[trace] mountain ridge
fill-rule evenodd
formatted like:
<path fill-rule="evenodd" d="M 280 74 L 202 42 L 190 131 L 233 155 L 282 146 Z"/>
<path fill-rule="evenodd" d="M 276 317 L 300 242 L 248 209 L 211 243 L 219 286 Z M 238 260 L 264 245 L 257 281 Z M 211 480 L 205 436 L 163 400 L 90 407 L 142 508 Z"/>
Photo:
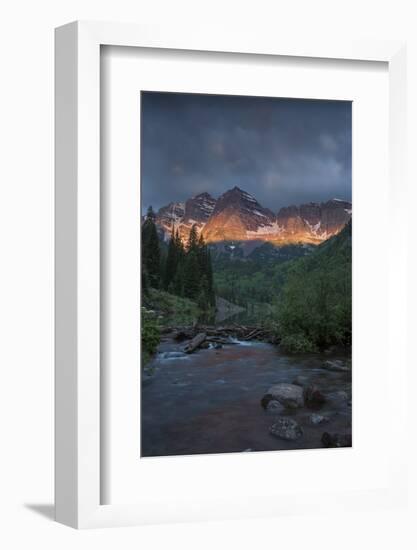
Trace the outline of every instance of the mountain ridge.
<path fill-rule="evenodd" d="M 199 234 L 202 234 L 207 243 L 215 243 L 231 241 L 246 242 L 250 241 L 269 242 L 277 246 L 284 246 L 290 244 L 318 244 L 339 233 L 351 219 L 352 207 L 350 202 L 336 198 L 321 202 L 311 202 L 298 205 L 290 205 L 282 208 L 276 213 L 262 206 L 253 195 L 236 186 L 224 192 L 216 199 L 206 192 L 200 193 L 182 202 L 173 202 L 159 209 L 155 217 L 155 221 L 165 240 L 169 240 L 173 230 L 178 231 L 183 241 L 187 240 L 191 227 L 195 225 Z"/>

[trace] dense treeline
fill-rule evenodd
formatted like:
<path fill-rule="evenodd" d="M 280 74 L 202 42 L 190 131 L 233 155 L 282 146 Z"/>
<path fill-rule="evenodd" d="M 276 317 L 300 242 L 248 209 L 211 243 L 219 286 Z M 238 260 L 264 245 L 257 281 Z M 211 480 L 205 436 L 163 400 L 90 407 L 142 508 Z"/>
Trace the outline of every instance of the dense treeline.
<path fill-rule="evenodd" d="M 142 283 L 145 294 L 149 287 L 164 290 L 172 294 L 195 301 L 203 312 L 215 306 L 215 298 L 212 266 L 210 252 L 202 236 L 198 236 L 197 228 L 194 224 L 191 229 L 187 243 L 183 244 L 178 231 L 173 228 L 167 251 L 161 251 L 161 246 L 159 240 L 155 223 L 155 215 L 151 206 L 142 227 Z"/>
<path fill-rule="evenodd" d="M 320 351 L 332 345 L 352 346 L 352 281 L 351 222 L 339 234 L 321 245 L 309 256 L 287 264 L 285 282 L 278 298 L 277 309 L 278 329 L 282 344 L 292 351 Z"/>
<path fill-rule="evenodd" d="M 281 269 L 281 264 L 271 265 L 263 265 L 259 262 L 251 261 L 229 261 L 229 265 L 225 265 L 220 267 L 215 264 L 214 268 L 216 289 L 219 296 L 233 303 L 245 308 L 262 303 L 271 303 L 272 298 L 277 295 L 282 284 Z"/>
<path fill-rule="evenodd" d="M 273 258 L 267 261 L 252 254 L 250 258 L 234 261 L 214 258 L 214 275 L 217 294 L 221 297 L 244 308 L 249 308 L 264 303 L 271 305 L 277 298 L 286 279 L 288 267 L 294 260 L 289 259 Z M 297 259 L 297 255 L 292 253 L 293 257 Z"/>
<path fill-rule="evenodd" d="M 145 293 L 149 287 L 156 288 L 160 288 L 161 280 L 161 254 L 159 240 L 155 223 L 155 214 L 150 206 L 144 222 L 142 226 L 142 282 L 142 288 Z"/>

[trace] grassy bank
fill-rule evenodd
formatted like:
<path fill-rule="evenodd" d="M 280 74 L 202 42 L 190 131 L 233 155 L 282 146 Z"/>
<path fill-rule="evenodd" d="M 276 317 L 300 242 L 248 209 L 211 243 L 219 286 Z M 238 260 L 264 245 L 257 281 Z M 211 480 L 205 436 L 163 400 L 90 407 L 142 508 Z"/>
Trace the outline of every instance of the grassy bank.
<path fill-rule="evenodd" d="M 142 307 L 149 312 L 156 318 L 160 326 L 179 325 L 188 325 L 197 320 L 201 312 L 196 303 L 188 299 L 177 296 L 161 290 L 150 289 L 143 298 Z"/>
<path fill-rule="evenodd" d="M 155 353 L 160 340 L 160 336 L 161 328 L 168 326 L 190 325 L 194 323 L 198 318 L 201 312 L 196 303 L 188 299 L 176 296 L 164 291 L 153 289 L 151 287 L 143 297 L 141 316 L 141 340 L 142 344 L 141 355 L 143 368 L 150 361 Z"/>

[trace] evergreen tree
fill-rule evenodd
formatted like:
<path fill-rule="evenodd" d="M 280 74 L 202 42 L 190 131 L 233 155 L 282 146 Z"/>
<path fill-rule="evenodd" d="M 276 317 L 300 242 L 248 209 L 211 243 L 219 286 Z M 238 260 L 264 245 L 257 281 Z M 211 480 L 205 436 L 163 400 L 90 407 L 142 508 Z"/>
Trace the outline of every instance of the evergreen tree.
<path fill-rule="evenodd" d="M 178 265 L 178 244 L 175 236 L 174 227 L 171 234 L 171 238 L 169 242 L 166 263 L 164 273 L 164 287 L 167 291 L 171 283 L 173 283 L 177 271 Z"/>
<path fill-rule="evenodd" d="M 208 310 L 210 306 L 209 300 L 208 287 L 207 277 L 204 275 L 200 278 L 199 293 L 197 299 L 198 306 L 204 311 Z"/>
<path fill-rule="evenodd" d="M 184 246 L 179 233 L 178 228 L 175 235 L 175 243 L 177 252 L 178 266 L 184 262 L 185 256 L 185 251 Z"/>
<path fill-rule="evenodd" d="M 142 270 L 142 292 L 144 295 L 148 295 L 149 291 L 149 286 L 148 279 L 146 271 L 146 269 L 143 265 Z"/>
<path fill-rule="evenodd" d="M 200 276 L 199 261 L 197 252 L 191 248 L 188 252 L 186 256 L 185 264 L 184 269 L 184 295 L 189 298 L 195 300 L 198 296 L 200 288 Z"/>
<path fill-rule="evenodd" d="M 155 215 L 151 206 L 148 209 L 147 215 L 142 227 L 142 267 L 147 275 L 147 283 L 152 287 L 157 288 L 160 286 L 161 256 L 159 242 L 155 222 Z"/>
<path fill-rule="evenodd" d="M 207 265 L 207 248 L 204 240 L 203 235 L 200 235 L 196 246 L 196 250 L 198 258 L 199 264 L 199 270 L 201 275 L 205 274 Z"/>
<path fill-rule="evenodd" d="M 184 289 L 184 276 L 185 268 L 184 261 L 180 262 L 182 263 L 179 263 L 178 267 L 173 283 L 173 293 L 183 298 L 185 294 Z"/>
<path fill-rule="evenodd" d="M 215 299 L 213 277 L 213 273 L 210 252 L 207 245 L 204 240 L 203 235 L 200 235 L 198 242 L 198 254 L 199 258 L 200 274 L 204 282 L 205 287 L 204 290 L 206 297 L 206 308 L 211 308 L 209 307 L 215 306 Z"/>
<path fill-rule="evenodd" d="M 198 248 L 199 241 L 198 237 L 197 228 L 196 224 L 193 224 L 190 231 L 187 246 L 187 251 L 188 253 L 193 252 L 197 252 Z"/>
<path fill-rule="evenodd" d="M 206 273 L 208 289 L 208 295 L 209 305 L 213 307 L 216 305 L 214 288 L 213 271 L 210 251 L 207 247 L 206 262 Z"/>

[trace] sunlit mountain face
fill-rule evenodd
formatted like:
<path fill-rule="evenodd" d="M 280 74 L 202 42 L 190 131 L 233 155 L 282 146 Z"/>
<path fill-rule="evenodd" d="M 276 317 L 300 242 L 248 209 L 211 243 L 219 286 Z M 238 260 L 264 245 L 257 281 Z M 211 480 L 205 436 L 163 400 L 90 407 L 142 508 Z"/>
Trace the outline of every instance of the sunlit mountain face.
<path fill-rule="evenodd" d="M 199 234 L 202 234 L 207 243 L 232 242 L 269 242 L 277 246 L 284 246 L 290 244 L 319 244 L 341 231 L 351 218 L 352 206 L 350 202 L 334 198 L 322 203 L 310 203 L 299 205 L 292 205 L 282 208 L 276 213 L 261 205 L 254 196 L 236 186 L 215 199 L 208 193 L 202 193 L 189 199 L 184 203 L 171 203 L 159 209 L 156 215 L 156 223 L 165 240 L 169 239 L 173 230 L 178 230 L 183 241 L 187 240 L 191 227 L 195 225 Z"/>

